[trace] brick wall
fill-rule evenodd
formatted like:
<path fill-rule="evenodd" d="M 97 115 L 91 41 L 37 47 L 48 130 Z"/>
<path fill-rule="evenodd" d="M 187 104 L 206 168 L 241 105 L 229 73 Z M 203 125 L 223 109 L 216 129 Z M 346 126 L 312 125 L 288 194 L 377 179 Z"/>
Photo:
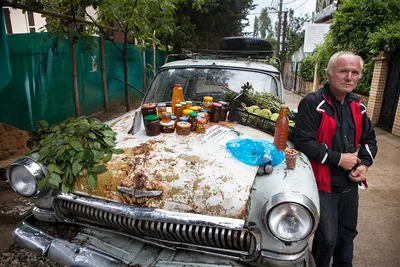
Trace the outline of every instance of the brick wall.
<path fill-rule="evenodd" d="M 392 134 L 397 135 L 395 136 L 400 136 L 400 102 L 399 100 L 397 107 L 396 113 L 393 126 L 392 130 Z"/>
<path fill-rule="evenodd" d="M 377 57 L 373 58 L 374 62 L 374 69 L 369 96 L 368 103 L 367 113 L 371 120 L 373 125 L 376 125 L 378 122 L 382 105 L 382 101 L 385 87 L 388 70 L 388 59 L 383 55 L 382 51 Z"/>

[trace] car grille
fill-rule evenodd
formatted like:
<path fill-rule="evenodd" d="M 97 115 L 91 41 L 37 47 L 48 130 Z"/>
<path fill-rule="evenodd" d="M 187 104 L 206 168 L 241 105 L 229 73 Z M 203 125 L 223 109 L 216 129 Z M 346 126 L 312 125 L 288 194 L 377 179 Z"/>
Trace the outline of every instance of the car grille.
<path fill-rule="evenodd" d="M 240 252 L 240 254 L 250 255 L 251 244 L 254 240 L 254 236 L 247 230 L 234 230 L 226 228 L 210 226 L 190 225 L 150 220 L 137 219 L 107 211 L 72 201 L 61 199 L 56 199 L 56 204 L 60 212 L 68 218 L 99 224 L 116 229 L 122 230 L 136 236 L 149 237 L 165 242 L 177 242 L 191 246 L 204 247 Z"/>

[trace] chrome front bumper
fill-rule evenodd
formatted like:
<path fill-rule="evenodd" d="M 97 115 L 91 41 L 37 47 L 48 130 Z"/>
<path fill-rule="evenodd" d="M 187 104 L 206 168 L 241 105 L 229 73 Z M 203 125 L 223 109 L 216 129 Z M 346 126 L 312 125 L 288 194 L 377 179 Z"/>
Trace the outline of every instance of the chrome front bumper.
<path fill-rule="evenodd" d="M 70 242 L 66 240 L 53 237 L 42 231 L 29 222 L 34 222 L 33 214 L 19 223 L 12 232 L 13 238 L 18 245 L 32 251 L 48 257 L 50 259 L 61 265 L 68 266 L 97 267 L 110 267 L 125 266 L 122 262 L 112 257 L 110 257 L 101 252 L 96 251 L 96 249 L 89 247 L 91 246 L 86 247 Z"/>

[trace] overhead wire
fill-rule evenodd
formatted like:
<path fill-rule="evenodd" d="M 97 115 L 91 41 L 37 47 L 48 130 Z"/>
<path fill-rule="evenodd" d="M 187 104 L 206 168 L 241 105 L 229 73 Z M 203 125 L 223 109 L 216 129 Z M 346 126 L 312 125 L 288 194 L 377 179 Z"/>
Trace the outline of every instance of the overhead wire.
<path fill-rule="evenodd" d="M 293 9 L 293 11 L 296 10 L 308 2 L 310 1 L 308 0 L 307 0 L 299 6 Z"/>

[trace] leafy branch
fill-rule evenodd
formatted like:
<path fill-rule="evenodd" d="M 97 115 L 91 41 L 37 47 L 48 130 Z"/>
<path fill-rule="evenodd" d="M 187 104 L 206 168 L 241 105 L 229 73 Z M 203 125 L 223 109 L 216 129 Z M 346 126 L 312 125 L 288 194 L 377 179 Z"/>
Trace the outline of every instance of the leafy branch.
<path fill-rule="evenodd" d="M 97 182 L 97 175 L 108 171 L 105 165 L 112 157 L 113 153 L 120 154 L 124 150 L 115 148 L 116 134 L 109 126 L 105 125 L 95 118 L 89 118 L 82 117 L 78 118 L 72 118 L 50 127 L 47 122 L 41 121 L 41 128 L 37 131 L 30 134 L 27 146 L 32 149 L 31 153 L 38 153 L 39 156 L 38 161 L 48 166 L 49 175 L 42 180 L 39 184 L 39 189 L 49 185 L 56 189 L 60 188 L 64 192 L 69 192 L 73 190 L 75 178 L 83 175 L 87 176 L 89 188 L 93 190 Z"/>

